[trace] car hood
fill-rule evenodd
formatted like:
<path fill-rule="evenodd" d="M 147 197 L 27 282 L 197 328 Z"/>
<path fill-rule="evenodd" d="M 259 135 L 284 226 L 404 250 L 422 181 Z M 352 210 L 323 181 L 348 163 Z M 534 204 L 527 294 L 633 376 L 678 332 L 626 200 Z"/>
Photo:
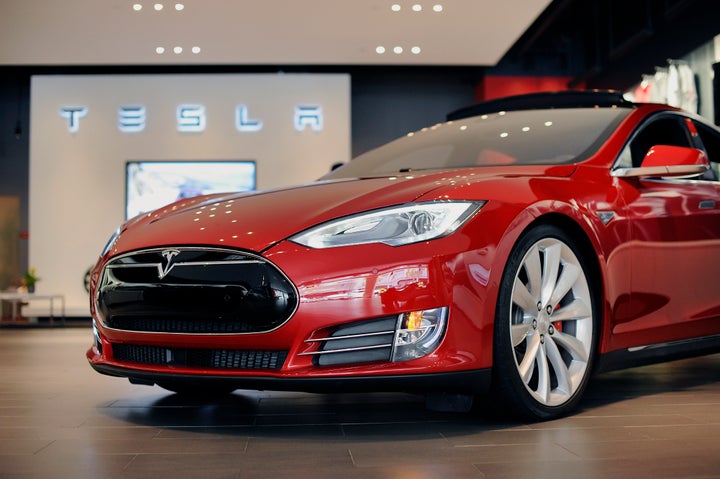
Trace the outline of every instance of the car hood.
<path fill-rule="evenodd" d="M 418 173 L 360 179 L 348 179 L 318 182 L 295 187 L 249 193 L 204 196 L 179 201 L 148 214 L 137 217 L 126 223 L 112 250 L 113 254 L 150 247 L 177 245 L 209 245 L 233 247 L 259 252 L 301 231 L 328 220 L 368 210 L 416 201 L 430 201 L 454 196 L 448 194 L 462 178 L 463 184 L 521 176 L 569 176 L 575 168 L 573 164 L 553 167 L 544 166 L 501 168 L 488 167 L 427 173 Z"/>

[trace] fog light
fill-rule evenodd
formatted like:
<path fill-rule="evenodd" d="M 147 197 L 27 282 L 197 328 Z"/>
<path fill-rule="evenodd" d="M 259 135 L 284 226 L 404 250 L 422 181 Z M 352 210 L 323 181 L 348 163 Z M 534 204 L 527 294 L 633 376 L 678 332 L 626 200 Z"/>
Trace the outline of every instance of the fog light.
<path fill-rule="evenodd" d="M 447 321 L 447 308 L 436 308 L 428 310 L 410 312 L 399 315 L 396 326 L 391 361 L 396 362 L 405 361 L 419 358 L 428 354 L 437 348 L 445 333 Z"/>

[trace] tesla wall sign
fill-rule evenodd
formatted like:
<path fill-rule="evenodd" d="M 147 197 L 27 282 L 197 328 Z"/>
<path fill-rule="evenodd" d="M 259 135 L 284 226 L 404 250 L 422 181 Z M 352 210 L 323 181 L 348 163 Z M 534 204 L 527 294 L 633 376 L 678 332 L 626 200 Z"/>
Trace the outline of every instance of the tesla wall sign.
<path fill-rule="evenodd" d="M 201 104 L 182 104 L 177 106 L 176 113 L 176 125 L 177 131 L 185 133 L 200 133 L 205 131 L 207 123 L 207 114 L 205 106 Z M 147 120 L 147 112 L 144 105 L 123 105 L 117 109 L 117 124 L 118 130 L 124 133 L 133 133 L 142 132 L 145 128 Z M 295 130 L 299 132 L 309 129 L 315 132 L 320 132 L 323 128 L 323 110 L 321 106 L 315 105 L 299 105 L 294 107 L 291 118 Z M 234 116 L 236 130 L 240 132 L 257 132 L 263 129 L 263 121 L 252 117 L 247 106 L 241 104 L 236 106 Z M 61 117 L 65 119 L 68 130 L 72 133 L 78 132 L 80 128 L 80 120 L 88 115 L 89 110 L 88 106 L 62 106 L 59 112 Z"/>

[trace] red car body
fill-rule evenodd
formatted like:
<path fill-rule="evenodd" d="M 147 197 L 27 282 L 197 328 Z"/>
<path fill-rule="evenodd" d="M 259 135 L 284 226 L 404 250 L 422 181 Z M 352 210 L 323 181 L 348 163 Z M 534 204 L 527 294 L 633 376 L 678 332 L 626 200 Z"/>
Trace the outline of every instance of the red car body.
<path fill-rule="evenodd" d="M 523 395 L 522 388 L 500 377 L 524 372 L 521 360 L 531 341 L 526 338 L 514 364 L 498 348 L 499 302 L 503 302 L 502 289 L 514 281 L 508 265 L 520 261 L 518 247 L 526 233 L 541 225 L 549 225 L 576 253 L 593 297 L 592 335 L 583 340 L 591 351 L 587 370 L 559 400 L 525 398 L 511 403 L 524 417 L 546 418 L 565 413 L 575 407 L 590 372 L 718 350 L 720 343 L 720 298 L 715 280 L 720 269 L 720 184 L 716 178 L 720 133 L 700 119 L 663 105 L 633 105 L 613 96 L 612 104 L 599 108 L 621 112 L 601 125 L 582 155 L 549 164 L 505 164 L 516 159 L 504 152 L 484 166 L 400 168 L 388 173 L 354 174 L 354 162 L 316 183 L 286 189 L 188 199 L 128 221 L 114 237 L 91 273 L 91 293 L 96 343 L 86 352 L 90 364 L 99 372 L 182 391 L 219 385 L 223 388 L 290 389 L 313 391 L 398 390 L 469 395 L 495 391 L 502 398 Z M 259 332 L 220 333 L 145 329 L 110 325 L 102 304 L 110 261 L 138 251 L 173 251 L 185 248 L 238 250 L 270 264 L 291 284 L 297 301 L 280 324 Z M 343 218 L 399 205 L 436 204 L 455 200 L 477 202 L 479 208 L 452 233 L 397 246 L 376 242 L 324 247 L 308 246 L 297 241 L 298 234 Z M 447 307 L 442 336 L 430 351 L 411 360 L 361 359 L 319 365 L 317 351 L 337 327 Z M 211 367 L 178 361 L 178 351 L 283 351 L 273 367 Z M 643 154 L 644 162 L 623 160 L 623 152 L 639 142 L 649 122 L 671 119 L 684 132 L 689 145 L 658 142 L 655 156 Z M 119 345 L 155 348 L 161 359 L 117 359 Z M 506 112 L 492 105 L 471 118 L 461 111 L 450 122 L 433 128 L 455 128 L 467 120 Z M 159 277 L 156 284 L 123 293 L 141 301 L 164 282 Z M 562 326 L 540 315 L 545 338 Z M 575 105 L 572 115 L 591 116 L 596 108 Z M 158 277 L 173 266 L 158 259 Z M 529 96 L 553 103 L 564 96 Z M 154 303 L 142 316 L 152 316 L 161 307 Z M 511 320 L 511 325 L 531 323 L 526 319 Z M 526 110 L 511 104 L 509 112 Z M 556 112 L 532 106 L 533 111 Z M 596 97 L 586 93 L 581 102 Z"/>

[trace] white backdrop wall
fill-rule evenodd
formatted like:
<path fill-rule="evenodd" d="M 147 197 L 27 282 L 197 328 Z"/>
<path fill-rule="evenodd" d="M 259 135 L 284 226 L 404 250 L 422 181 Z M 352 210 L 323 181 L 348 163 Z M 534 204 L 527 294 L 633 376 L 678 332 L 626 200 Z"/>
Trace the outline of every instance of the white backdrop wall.
<path fill-rule="evenodd" d="M 31 82 L 31 122 L 29 192 L 29 263 L 41 278 L 37 286 L 37 293 L 65 294 L 69 316 L 87 316 L 89 300 L 83 282 L 85 272 L 95 261 L 106 239 L 125 218 L 125 164 L 133 160 L 255 160 L 257 167 L 257 188 L 265 189 L 309 182 L 326 173 L 334 163 L 348 161 L 350 157 L 350 78 L 342 74 L 261 74 L 199 75 L 131 75 L 35 76 Z M 206 122 L 203 132 L 178 132 L 178 109 L 179 105 L 202 105 Z M 119 108 L 145 107 L 143 130 L 135 132 L 121 132 Z M 307 124 L 294 113 L 297 107 L 312 107 L 312 119 Z M 241 104 L 246 113 L 240 121 L 249 128 L 237 127 L 236 119 Z M 86 108 L 85 116 L 64 114 L 60 111 Z"/>

